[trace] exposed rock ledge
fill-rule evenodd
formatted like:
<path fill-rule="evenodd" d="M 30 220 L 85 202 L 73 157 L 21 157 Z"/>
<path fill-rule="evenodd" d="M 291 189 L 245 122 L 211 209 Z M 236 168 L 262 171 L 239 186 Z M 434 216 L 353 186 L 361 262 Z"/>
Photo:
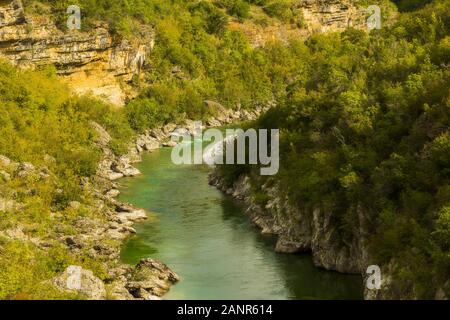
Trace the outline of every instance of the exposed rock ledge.
<path fill-rule="evenodd" d="M 111 270 L 116 280 L 110 292 L 113 297 L 125 300 L 159 300 L 170 288 L 175 283 L 179 281 L 179 277 L 163 263 L 152 259 L 142 259 L 135 268 L 131 268 L 124 266 Z M 103 300 L 107 299 L 107 290 L 104 282 L 95 276 L 90 270 L 86 270 L 78 266 L 69 266 L 62 274 L 52 280 L 52 284 L 61 290 L 64 291 L 78 294 L 90 300 Z"/>
<path fill-rule="evenodd" d="M 366 269 L 370 264 L 369 259 L 365 245 L 367 220 L 363 211 L 358 208 L 358 221 L 355 222 L 354 237 L 345 240 L 340 237 L 337 227 L 333 224 L 332 213 L 316 208 L 309 210 L 301 210 L 290 205 L 288 199 L 279 192 L 279 187 L 271 181 L 262 187 L 262 191 L 269 197 L 267 203 L 264 208 L 254 200 L 250 188 L 250 179 L 246 176 L 241 176 L 231 188 L 226 187 L 218 173 L 214 172 L 210 176 L 210 184 L 215 186 L 224 192 L 245 203 L 247 208 L 246 212 L 250 217 L 253 223 L 261 229 L 263 234 L 268 234 L 277 236 L 275 251 L 282 253 L 295 253 L 310 252 L 313 257 L 313 261 L 316 266 L 343 273 L 358 274 L 365 276 Z"/>
<path fill-rule="evenodd" d="M 366 29 L 366 15 L 365 8 L 360 7 L 357 0 L 298 0 L 293 2 L 292 8 L 294 13 L 302 17 L 302 26 L 290 23 L 272 22 L 267 21 L 268 25 L 259 25 L 250 20 L 242 22 L 232 21 L 229 26 L 233 30 L 241 30 L 248 38 L 253 47 L 260 47 L 271 41 L 278 40 L 285 42 L 294 39 L 304 39 L 313 34 L 334 31 L 340 32 L 350 27 L 361 29 Z"/>
<path fill-rule="evenodd" d="M 127 40 L 114 37 L 108 32 L 108 26 L 100 23 L 90 32 L 73 31 L 65 33 L 58 29 L 49 16 L 26 16 L 20 0 L 2 0 L 0 4 L 0 57 L 5 58 L 16 66 L 26 68 L 33 68 L 44 65 L 55 65 L 59 74 L 63 75 L 75 92 L 79 94 L 91 93 L 116 105 L 123 105 L 127 99 L 136 95 L 128 84 L 134 76 L 139 76 L 147 55 L 153 49 L 155 36 L 152 29 L 143 27 L 139 40 L 134 43 Z"/>
<path fill-rule="evenodd" d="M 135 267 L 123 264 L 120 260 L 120 251 L 123 241 L 135 233 L 134 224 L 147 219 L 148 214 L 143 210 L 115 199 L 119 194 L 119 186 L 116 179 L 126 176 L 136 176 L 139 172 L 132 164 L 139 161 L 142 152 L 155 150 L 166 144 L 172 131 L 177 128 L 183 128 L 188 131 L 193 130 L 193 121 L 188 121 L 183 125 L 169 124 L 161 128 L 148 131 L 138 137 L 130 144 L 130 154 L 118 157 L 108 148 L 111 138 L 107 131 L 98 124 L 91 122 L 97 133 L 95 142 L 104 154 L 94 178 L 82 178 L 80 184 L 87 193 L 91 194 L 94 201 L 88 204 L 72 201 L 68 206 L 70 210 L 96 213 L 92 216 L 80 215 L 72 224 L 74 232 L 69 235 L 61 231 L 56 230 L 44 238 L 36 237 L 23 226 L 17 225 L 12 229 L 0 230 L 0 236 L 32 244 L 44 251 L 58 243 L 64 244 L 74 256 L 85 257 L 86 255 L 102 263 L 109 274 L 103 279 L 97 278 L 93 272 L 75 265 L 71 266 L 51 281 L 58 289 L 79 294 L 81 298 L 94 299 L 116 299 L 120 300 L 137 299 L 159 299 L 179 280 L 178 276 L 163 263 L 152 259 L 144 259 Z M 0 181 L 8 181 L 14 179 L 29 179 L 56 183 L 58 178 L 46 167 L 38 167 L 30 163 L 17 163 L 0 154 Z M 265 108 L 257 108 L 254 112 L 222 110 L 220 116 L 207 121 L 206 126 L 225 124 L 236 121 L 255 119 Z M 20 212 L 24 205 L 14 193 L 0 191 L 0 210 L 9 213 Z M 51 212 L 55 225 L 59 225 L 59 212 Z M 45 162 L 55 162 L 54 158 L 45 155 Z M 209 106 L 214 102 L 206 102 Z"/>

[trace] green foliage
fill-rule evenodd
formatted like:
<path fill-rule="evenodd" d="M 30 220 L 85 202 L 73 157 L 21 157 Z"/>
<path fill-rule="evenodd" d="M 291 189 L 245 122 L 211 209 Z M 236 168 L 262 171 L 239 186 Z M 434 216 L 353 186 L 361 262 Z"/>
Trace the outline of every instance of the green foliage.
<path fill-rule="evenodd" d="M 253 49 L 246 38 L 239 32 L 231 31 L 226 28 L 229 15 L 244 19 L 249 15 L 249 4 L 263 6 L 275 3 L 271 2 L 234 0 L 214 1 L 169 1 L 131 0 L 125 1 L 105 0 L 99 1 L 80 0 L 69 3 L 81 5 L 83 29 L 88 30 L 94 21 L 100 19 L 109 22 L 113 33 L 130 38 L 139 38 L 143 24 L 150 24 L 155 27 L 157 36 L 156 45 L 148 58 L 150 62 L 145 69 L 146 83 L 150 85 L 129 107 L 126 114 L 134 129 L 143 130 L 145 126 L 151 126 L 171 120 L 190 118 L 202 119 L 208 115 L 204 109 L 204 100 L 215 100 L 230 108 L 240 107 L 247 108 L 266 103 L 285 94 L 285 89 L 298 75 L 299 69 L 294 70 L 301 63 L 296 55 L 301 46 L 296 44 L 286 50 L 281 44 L 272 44 L 266 48 Z M 59 24 L 64 30 L 67 17 L 65 10 L 69 2 L 65 0 L 50 1 L 42 0 L 29 0 L 25 4 L 37 3 L 46 4 L 51 12 L 60 20 Z M 113 143 L 116 152 L 124 152 L 119 143 Z M 291 9 L 290 2 L 282 1 L 284 7 Z M 295 18 L 290 14 L 286 19 Z M 275 9 L 274 14 L 280 16 Z M 117 136 L 128 136 L 121 134 Z"/>
<path fill-rule="evenodd" d="M 217 0 L 217 4 L 221 7 L 226 9 L 228 13 L 229 14 L 238 18 L 241 20 L 245 19 L 249 17 L 250 6 L 249 5 L 246 1 L 240 0 Z"/>

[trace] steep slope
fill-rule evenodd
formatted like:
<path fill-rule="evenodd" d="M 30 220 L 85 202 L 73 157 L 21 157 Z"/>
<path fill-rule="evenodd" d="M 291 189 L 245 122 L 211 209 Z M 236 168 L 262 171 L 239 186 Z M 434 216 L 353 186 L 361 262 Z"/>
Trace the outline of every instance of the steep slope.
<path fill-rule="evenodd" d="M 292 17 L 281 19 L 275 16 L 271 17 L 260 7 L 255 6 L 251 8 L 250 18 L 243 21 L 234 20 L 230 24 L 230 29 L 242 31 L 247 36 L 254 47 L 262 46 L 271 41 L 280 41 L 288 42 L 289 40 L 302 39 L 316 33 L 335 31 L 342 31 L 350 27 L 365 29 L 367 13 L 364 7 L 360 6 L 357 1 L 349 0 L 301 0 L 299 1 L 293 1 L 288 10 L 291 10 Z"/>
<path fill-rule="evenodd" d="M 134 77 L 139 77 L 141 69 L 145 63 L 147 56 L 154 44 L 154 34 L 151 28 L 142 29 L 140 41 L 131 42 L 111 35 L 106 24 L 99 23 L 91 32 L 83 32 L 73 31 L 63 32 L 57 28 L 50 16 L 25 15 L 23 6 L 19 0 L 2 0 L 0 6 L 0 54 L 15 65 L 24 68 L 34 68 L 45 65 L 54 65 L 57 69 L 59 75 L 64 76 L 74 91 L 79 94 L 91 93 L 104 99 L 116 105 L 123 105 L 128 99 L 136 94 L 129 85 Z"/>

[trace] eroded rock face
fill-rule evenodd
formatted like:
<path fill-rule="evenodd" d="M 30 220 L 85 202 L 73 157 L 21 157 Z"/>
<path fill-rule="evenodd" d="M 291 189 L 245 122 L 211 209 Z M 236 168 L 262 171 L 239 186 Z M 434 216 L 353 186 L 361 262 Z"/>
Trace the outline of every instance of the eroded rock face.
<path fill-rule="evenodd" d="M 139 76 L 141 69 L 145 63 L 147 55 L 154 46 L 154 33 L 152 29 L 141 30 L 140 40 L 135 43 L 114 37 L 108 31 L 108 26 L 100 23 L 90 32 L 81 32 L 77 31 L 63 32 L 56 27 L 49 17 L 39 16 L 25 16 L 20 0 L 1 0 L 0 5 L 0 57 L 4 57 L 16 66 L 27 68 L 33 68 L 43 65 L 56 65 L 59 74 L 65 76 L 75 92 L 80 94 L 91 93 L 116 105 L 123 105 L 129 96 L 134 96 L 131 87 L 122 86 L 131 81 L 134 76 Z"/>
<path fill-rule="evenodd" d="M 162 262 L 152 259 L 143 259 L 134 267 L 124 265 L 110 271 L 110 276 L 115 280 L 107 290 L 103 281 L 94 275 L 92 271 L 84 269 L 80 266 L 72 265 L 68 267 L 62 274 L 52 279 L 51 283 L 57 288 L 62 291 L 70 293 L 77 294 L 90 300 L 103 300 L 107 299 L 107 291 L 112 299 L 123 300 L 155 300 L 160 299 L 163 295 L 169 291 L 170 287 L 179 281 L 179 277 Z"/>

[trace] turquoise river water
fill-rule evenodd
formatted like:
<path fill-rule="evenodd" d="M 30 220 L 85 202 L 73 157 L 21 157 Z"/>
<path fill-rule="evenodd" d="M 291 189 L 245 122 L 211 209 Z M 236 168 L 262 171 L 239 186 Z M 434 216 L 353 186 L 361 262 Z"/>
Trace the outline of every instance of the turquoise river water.
<path fill-rule="evenodd" d="M 210 168 L 203 166 L 175 166 L 170 159 L 171 149 L 162 149 L 153 153 L 145 155 L 142 163 L 137 166 L 144 173 L 136 178 L 123 179 L 120 200 L 129 202 L 150 212 L 150 220 L 136 225 L 137 234 L 126 243 L 122 251 L 122 260 L 127 263 L 134 264 L 144 257 L 156 258 L 164 262 L 181 277 L 181 281 L 166 295 L 164 299 L 218 299 L 222 300 L 237 299 L 362 299 L 362 277 L 341 274 L 315 268 L 310 255 L 292 255 L 278 254 L 274 252 L 274 239 L 261 235 L 258 229 L 252 225 L 239 203 L 208 185 L 207 177 Z"/>

